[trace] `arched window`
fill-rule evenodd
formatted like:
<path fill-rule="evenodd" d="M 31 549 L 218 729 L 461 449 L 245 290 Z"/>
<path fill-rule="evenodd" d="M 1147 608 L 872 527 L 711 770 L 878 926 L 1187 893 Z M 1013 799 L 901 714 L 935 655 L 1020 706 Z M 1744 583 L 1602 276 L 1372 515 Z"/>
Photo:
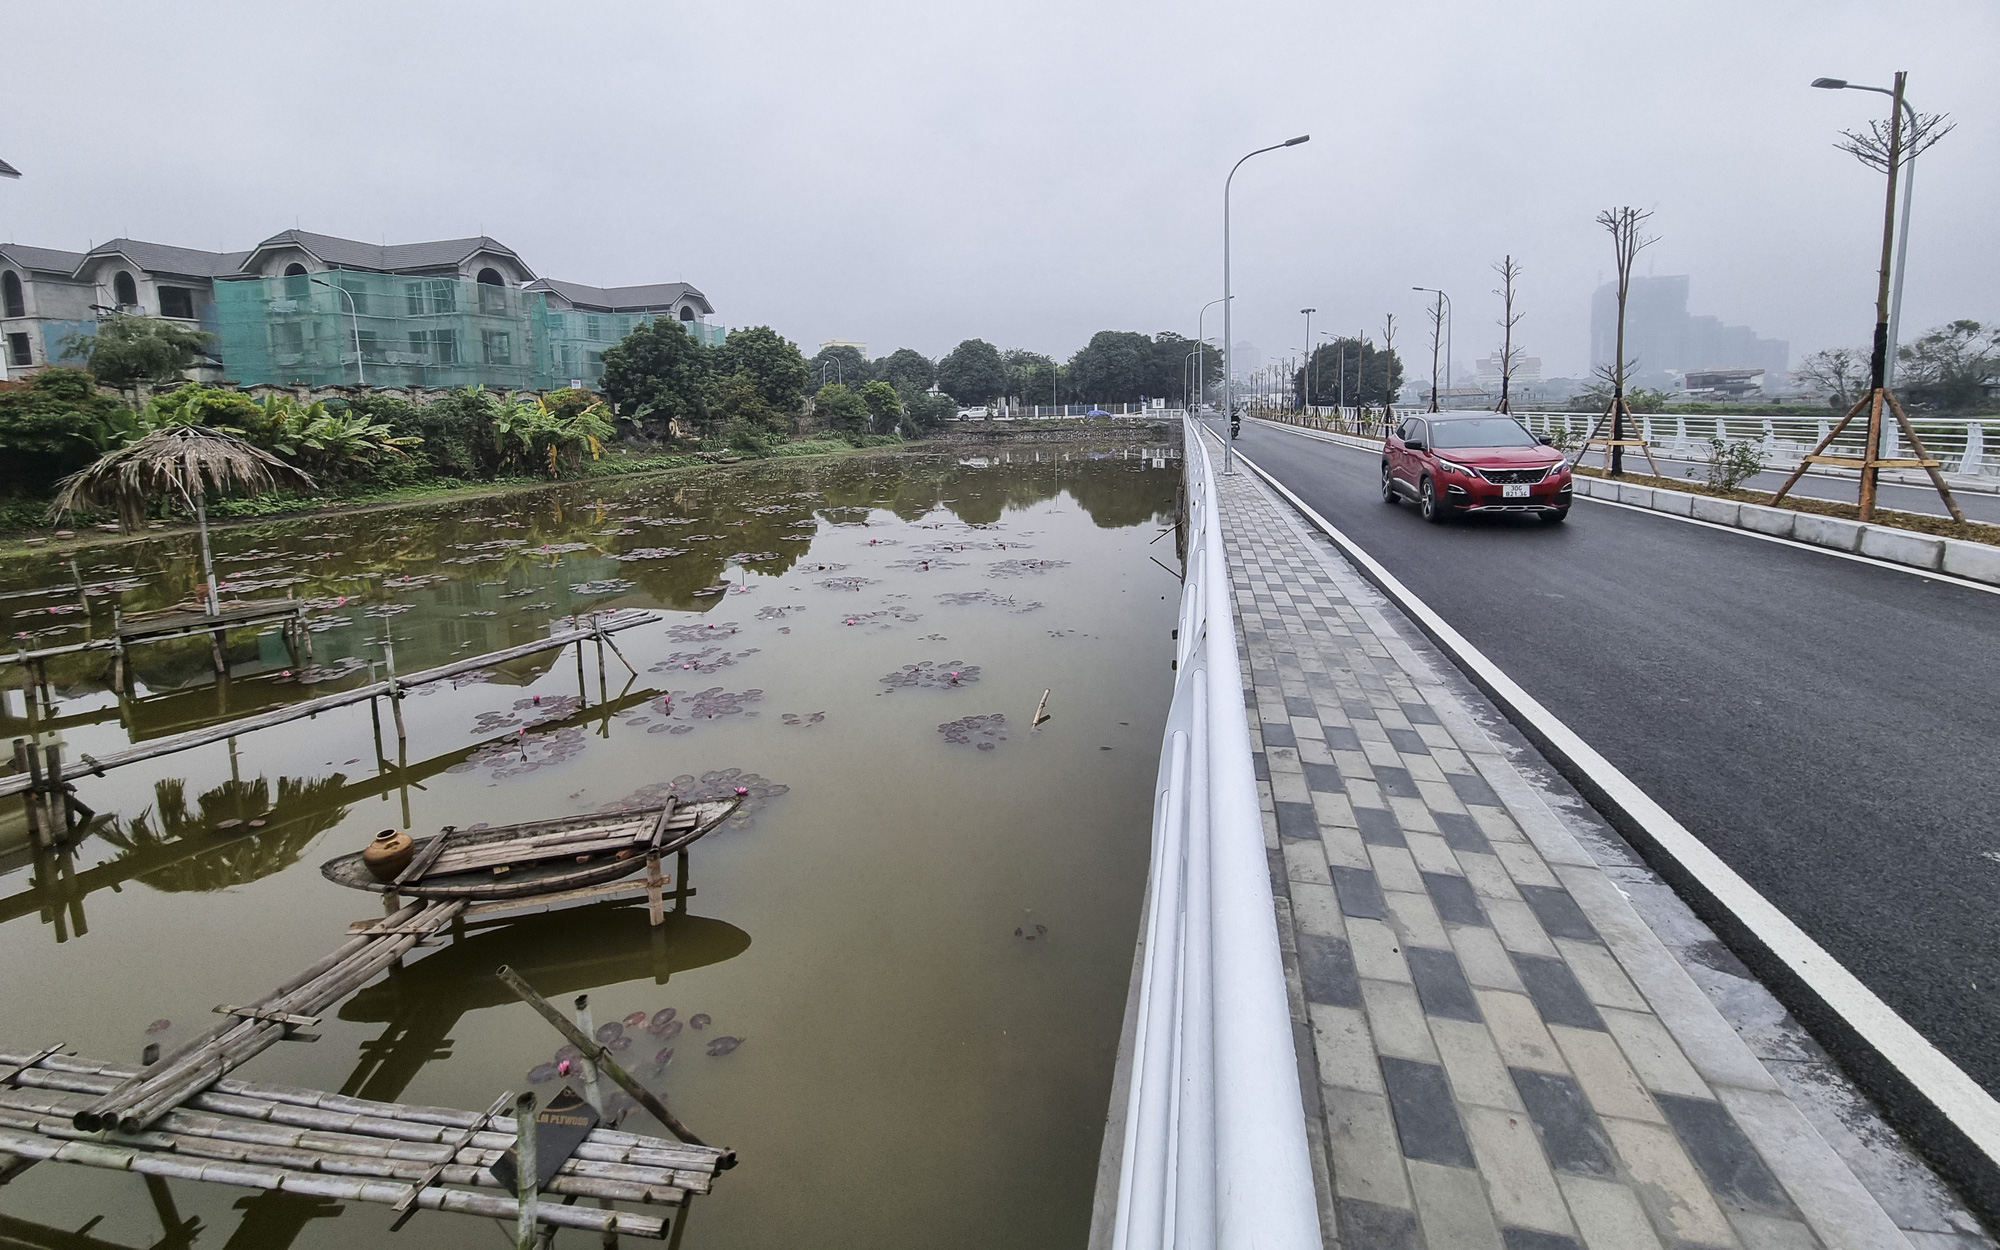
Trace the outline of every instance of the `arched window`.
<path fill-rule="evenodd" d="M 502 275 L 494 268 L 488 267 L 480 270 L 476 277 L 480 310 L 489 313 L 500 313 L 505 311 L 506 299 L 504 293 L 505 281 Z"/>
<path fill-rule="evenodd" d="M 680 310 L 679 315 L 679 319 L 684 322 L 693 322 L 697 319 L 695 313 L 691 306 L 684 305 Z"/>
<path fill-rule="evenodd" d="M 136 283 L 132 275 L 126 271 L 120 271 L 115 275 L 113 285 L 114 303 L 121 308 L 136 306 L 138 302 Z"/>
<path fill-rule="evenodd" d="M 307 270 L 302 264 L 295 262 L 287 265 L 285 272 L 287 297 L 295 299 L 304 299 L 310 295 L 310 281 Z"/>
<path fill-rule="evenodd" d="M 8 317 L 22 317 L 26 315 L 23 288 L 18 275 L 8 270 L 4 275 L 0 275 L 0 300 L 4 300 L 4 315 Z"/>

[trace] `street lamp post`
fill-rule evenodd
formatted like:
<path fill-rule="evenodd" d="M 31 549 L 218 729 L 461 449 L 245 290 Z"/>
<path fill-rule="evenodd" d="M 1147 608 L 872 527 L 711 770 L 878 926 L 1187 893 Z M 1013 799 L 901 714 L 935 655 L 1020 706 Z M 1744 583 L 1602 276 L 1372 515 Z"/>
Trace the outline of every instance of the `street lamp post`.
<path fill-rule="evenodd" d="M 365 386 L 365 367 L 358 323 L 358 315 L 352 295 L 345 287 L 314 277 L 308 280 L 339 292 L 347 301 L 354 340 L 356 355 L 358 385 Z"/>
<path fill-rule="evenodd" d="M 1311 375 L 1314 343 L 1312 338 L 1311 316 L 1317 309 L 1309 307 L 1301 310 L 1306 319 L 1305 360 L 1301 367 L 1302 377 L 1302 395 L 1301 412 L 1310 409 L 1312 398 Z"/>
<path fill-rule="evenodd" d="M 1897 247 L 1887 332 L 1884 384 L 1893 387 L 1899 339 L 1900 313 L 1906 268 L 1914 174 L 1915 151 L 1902 161 L 1903 196 L 1900 217 L 1900 236 Z M 1851 83 L 1844 79 L 1818 78 L 1810 86 L 1822 89 L 1855 89 L 1888 95 L 1899 102 L 1909 122 L 1913 146 L 1915 141 L 1916 113 L 1909 101 L 1892 89 Z M 1885 426 L 1885 455 L 1893 455 L 1895 429 Z"/>
<path fill-rule="evenodd" d="M 1453 365 L 1452 322 L 1452 305 L 1448 294 L 1439 289 L 1414 286 L 1412 289 L 1438 295 L 1444 311 L 1446 339 L 1446 367 L 1445 374 L 1447 399 L 1450 390 Z M 1437 391 L 1434 380 L 1433 393 L 1433 410 L 1439 409 Z"/>
<path fill-rule="evenodd" d="M 1205 403 L 1206 394 L 1205 383 L 1205 367 L 1206 359 L 1205 348 L 1207 344 L 1205 334 L 1205 314 L 1208 309 L 1218 303 L 1224 303 L 1224 298 L 1218 298 L 1203 305 L 1198 315 L 1198 342 L 1200 346 L 1200 358 L 1198 363 L 1197 382 L 1201 402 Z"/>
<path fill-rule="evenodd" d="M 1233 357 L 1230 233 L 1230 195 L 1234 175 L 1243 163 L 1255 155 L 1308 142 L 1310 135 L 1300 135 L 1278 144 L 1254 150 L 1237 161 L 1225 181 L 1224 226 L 1224 336 L 1225 376 L 1224 383 L 1225 415 L 1231 423 L 1231 437 L 1225 441 L 1225 474 L 1234 474 L 1234 455 L 1233 451 L 1235 416 L 1232 373 Z"/>

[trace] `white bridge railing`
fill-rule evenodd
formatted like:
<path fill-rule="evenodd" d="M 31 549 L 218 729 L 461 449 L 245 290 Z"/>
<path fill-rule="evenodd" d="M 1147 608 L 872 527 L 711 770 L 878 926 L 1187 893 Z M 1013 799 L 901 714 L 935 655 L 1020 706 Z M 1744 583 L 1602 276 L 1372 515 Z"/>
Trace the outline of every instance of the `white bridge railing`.
<path fill-rule="evenodd" d="M 1827 436 L 1840 413 L 1813 414 L 1802 407 L 1798 415 L 1723 414 L 1633 414 L 1634 432 L 1663 455 L 1706 462 L 1714 438 L 1755 443 L 1762 449 L 1767 468 L 1790 470 Z M 1979 418 L 1923 416 L 1912 418 L 1919 437 L 1947 474 L 2000 476 L 2000 445 L 1989 449 L 1985 426 L 1995 422 Z M 1294 409 L 1253 408 L 1254 415 L 1282 422 L 1381 439 L 1386 428 L 1380 409 L 1317 406 L 1303 414 Z M 1595 413 L 1515 410 L 1514 415 L 1533 432 L 1580 444 L 1598 419 Z M 1865 435 L 1865 421 L 1852 422 L 1830 449 L 1837 454 L 1860 456 Z M 1909 454 L 1893 426 L 1886 428 L 1885 455 Z M 1421 415 L 1424 404 L 1399 405 L 1397 416 Z"/>
<path fill-rule="evenodd" d="M 1138 1005 L 1113 1239 L 1116 1249 L 1304 1250 L 1321 1245 L 1297 1064 L 1274 912 L 1212 462 L 1195 422 L 1184 421 L 1188 549 L 1179 617 L 1176 685 L 1158 772 Z"/>

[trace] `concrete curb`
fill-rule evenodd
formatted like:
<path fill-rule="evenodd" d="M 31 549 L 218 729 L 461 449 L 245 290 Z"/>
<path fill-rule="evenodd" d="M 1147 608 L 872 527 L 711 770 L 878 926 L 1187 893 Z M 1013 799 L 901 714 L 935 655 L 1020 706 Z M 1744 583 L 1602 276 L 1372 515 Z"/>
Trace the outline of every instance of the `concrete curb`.
<path fill-rule="evenodd" d="M 1685 517 L 1899 565 L 2000 586 L 2000 547 L 1852 520 L 1577 474 L 1573 478 L 1576 495 Z"/>

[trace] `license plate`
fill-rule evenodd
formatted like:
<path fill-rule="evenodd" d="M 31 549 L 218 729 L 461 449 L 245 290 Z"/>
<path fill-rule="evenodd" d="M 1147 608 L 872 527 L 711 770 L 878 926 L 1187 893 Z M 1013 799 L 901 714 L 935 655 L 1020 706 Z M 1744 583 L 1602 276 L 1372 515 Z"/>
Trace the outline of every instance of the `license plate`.
<path fill-rule="evenodd" d="M 1503 484 L 1502 489 L 1503 498 L 1527 498 L 1530 493 L 1530 485 L 1523 483 Z"/>

